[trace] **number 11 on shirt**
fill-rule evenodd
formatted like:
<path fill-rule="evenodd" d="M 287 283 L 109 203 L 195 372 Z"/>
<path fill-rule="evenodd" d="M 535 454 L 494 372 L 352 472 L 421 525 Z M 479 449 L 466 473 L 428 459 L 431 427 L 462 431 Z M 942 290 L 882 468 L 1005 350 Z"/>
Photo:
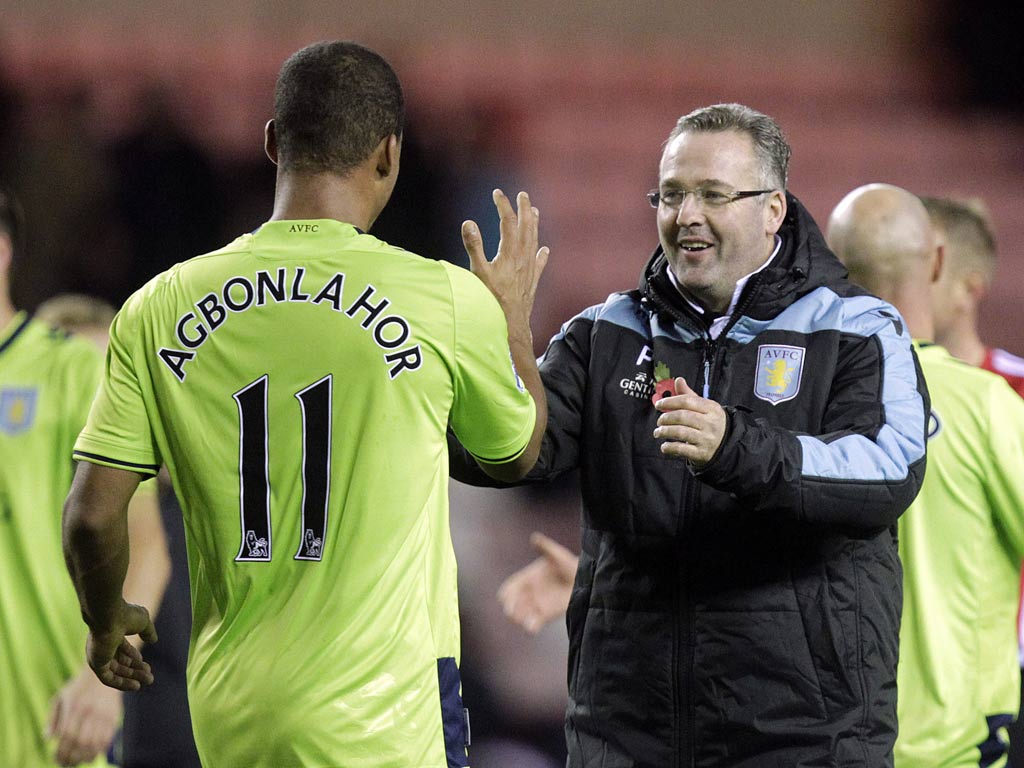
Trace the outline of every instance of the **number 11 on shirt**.
<path fill-rule="evenodd" d="M 267 405 L 269 377 L 264 375 L 236 392 L 233 397 L 238 407 L 240 428 L 239 456 L 241 540 L 236 562 L 270 562 L 272 555 L 272 532 L 270 504 L 268 410 Z M 333 378 L 330 374 L 294 394 L 301 406 L 303 438 L 302 478 L 303 482 L 302 521 L 298 548 L 294 559 L 320 561 L 326 532 L 331 455 L 332 389 Z"/>

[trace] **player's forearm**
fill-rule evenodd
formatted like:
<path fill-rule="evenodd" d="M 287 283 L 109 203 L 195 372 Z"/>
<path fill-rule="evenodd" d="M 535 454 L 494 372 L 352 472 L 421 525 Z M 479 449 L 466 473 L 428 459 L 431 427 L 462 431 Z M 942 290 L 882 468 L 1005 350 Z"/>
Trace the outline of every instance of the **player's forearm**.
<path fill-rule="evenodd" d="M 533 351 L 532 340 L 528 325 L 524 328 L 510 324 L 509 342 L 514 364 L 523 384 L 534 400 L 536 411 L 536 417 L 532 435 L 526 448 L 515 461 L 499 465 L 481 465 L 485 472 L 492 477 L 503 482 L 512 482 L 522 479 L 535 465 L 540 452 L 548 417 L 546 395 Z"/>
<path fill-rule="evenodd" d="M 77 592 L 84 620 L 94 631 L 105 632 L 113 626 L 117 612 L 123 604 L 122 591 L 129 559 L 129 543 L 125 504 L 119 510 L 111 507 L 109 498 L 104 494 L 93 494 L 82 488 L 77 475 L 64 509 L 63 530 L 63 545 L 66 564 Z"/>

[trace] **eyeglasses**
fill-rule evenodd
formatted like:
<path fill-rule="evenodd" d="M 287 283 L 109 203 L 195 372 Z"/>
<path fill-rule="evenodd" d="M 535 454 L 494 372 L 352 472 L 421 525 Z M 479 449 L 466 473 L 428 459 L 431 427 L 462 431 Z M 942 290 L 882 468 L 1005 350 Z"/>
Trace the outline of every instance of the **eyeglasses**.
<path fill-rule="evenodd" d="M 700 188 L 689 190 L 681 189 L 670 189 L 665 191 L 653 190 L 646 194 L 652 207 L 658 208 L 660 204 L 670 209 L 679 209 L 688 195 L 692 195 L 698 205 L 714 208 L 721 207 L 741 199 L 757 196 L 775 191 L 770 189 L 738 191 L 729 193 L 711 189 Z"/>

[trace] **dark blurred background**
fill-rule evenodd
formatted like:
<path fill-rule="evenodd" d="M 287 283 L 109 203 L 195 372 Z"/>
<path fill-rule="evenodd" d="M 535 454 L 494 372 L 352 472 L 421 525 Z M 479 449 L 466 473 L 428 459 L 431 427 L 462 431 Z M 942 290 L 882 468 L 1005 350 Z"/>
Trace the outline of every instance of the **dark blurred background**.
<path fill-rule="evenodd" d="M 789 187 L 822 223 L 845 192 L 868 181 L 891 182 L 921 194 L 982 198 L 992 214 L 1000 251 L 997 279 L 982 315 L 986 341 L 1024 354 L 1024 155 L 1024 48 L 1018 41 L 1024 6 L 988 12 L 976 4 L 938 0 L 751 3 L 739 0 L 601 0 L 435 3 L 411 0 L 374 4 L 309 0 L 273 3 L 121 0 L 71 4 L 56 0 L 7 1 L 0 17 L 0 176 L 17 189 L 28 211 L 29 257 L 15 289 L 20 305 L 32 307 L 57 292 L 88 292 L 119 303 L 154 273 L 255 228 L 270 215 L 275 173 L 261 151 L 277 69 L 290 52 L 314 40 L 350 37 L 378 49 L 394 63 L 408 92 L 409 115 L 399 188 L 373 233 L 425 256 L 465 263 L 458 232 L 463 218 L 476 218 L 492 251 L 497 238 L 489 191 L 527 189 L 542 213 L 542 239 L 553 248 L 534 320 L 538 351 L 564 320 L 615 290 L 633 287 L 657 234 L 644 193 L 655 184 L 660 148 L 678 116 L 710 102 L 740 101 L 778 118 L 794 149 Z M 565 762 L 560 723 L 565 699 L 565 629 L 558 624 L 534 639 L 505 623 L 493 594 L 504 577 L 532 558 L 526 536 L 537 528 L 576 548 L 577 497 L 570 481 L 558 488 L 500 494 L 453 485 L 453 534 L 461 568 L 466 702 L 473 712 L 473 766 L 555 766 Z"/>

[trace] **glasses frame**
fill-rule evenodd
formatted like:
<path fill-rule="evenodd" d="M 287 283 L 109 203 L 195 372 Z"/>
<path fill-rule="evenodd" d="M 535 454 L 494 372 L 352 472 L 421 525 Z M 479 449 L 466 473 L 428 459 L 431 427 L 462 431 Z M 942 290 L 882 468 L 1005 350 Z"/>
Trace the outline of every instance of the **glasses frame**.
<path fill-rule="evenodd" d="M 738 200 L 744 199 L 774 192 L 776 189 L 764 189 L 762 190 L 747 190 L 737 191 L 730 193 L 721 193 L 726 199 L 720 203 L 709 206 L 711 207 L 721 207 L 732 203 Z M 656 209 L 662 204 L 660 191 L 656 189 L 648 192 L 646 196 L 652 208 Z M 683 197 L 678 206 L 671 206 L 664 204 L 671 209 L 677 209 L 682 207 L 686 200 L 687 196 L 693 195 L 699 190 L 681 190 L 676 191 L 683 193 Z M 707 201 L 702 198 L 698 198 L 700 206 L 706 205 Z"/>

